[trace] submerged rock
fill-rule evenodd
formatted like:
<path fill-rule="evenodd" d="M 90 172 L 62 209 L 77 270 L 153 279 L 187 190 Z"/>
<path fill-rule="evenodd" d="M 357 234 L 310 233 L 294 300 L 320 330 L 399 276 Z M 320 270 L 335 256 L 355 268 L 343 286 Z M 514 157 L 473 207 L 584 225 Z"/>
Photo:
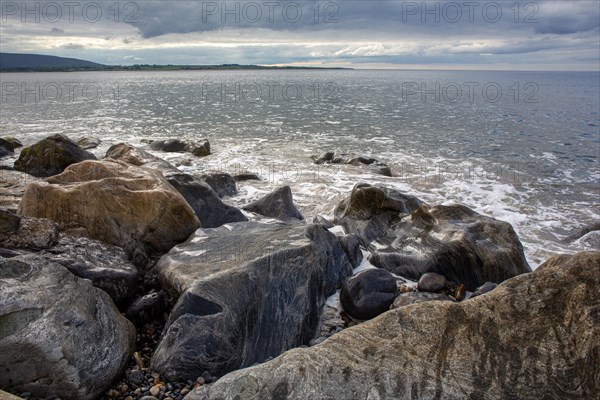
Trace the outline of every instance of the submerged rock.
<path fill-rule="evenodd" d="M 57 222 L 62 229 L 82 227 L 86 230 L 87 236 L 115 245 L 124 247 L 136 243 L 158 253 L 164 253 L 176 244 L 185 240 L 200 224 L 193 211 L 185 200 L 164 178 L 159 172 L 152 169 L 137 167 L 122 162 L 104 160 L 106 161 L 85 161 L 68 167 L 62 174 L 49 178 L 47 182 L 31 183 L 27 186 L 18 210 L 20 215 L 51 219 Z"/>
<path fill-rule="evenodd" d="M 230 373 L 211 385 L 200 387 L 187 396 L 185 400 L 258 399 L 283 398 L 291 400 L 320 399 L 390 399 L 401 400 L 438 398 L 448 400 L 479 399 L 531 399 L 554 398 L 591 399 L 600 397 L 596 371 L 600 330 L 598 307 L 600 300 L 600 253 L 554 256 L 534 272 L 509 279 L 489 294 L 461 303 L 437 301 L 411 305 L 390 311 L 375 319 L 345 330 L 314 347 L 291 350 L 267 363 Z"/>
<path fill-rule="evenodd" d="M 15 393 L 29 392 L 36 397 L 45 398 L 53 394 L 65 400 L 74 399 L 93 400 L 101 396 L 124 369 L 135 345 L 135 331 L 133 325 L 120 314 L 107 294 L 93 287 L 88 280 L 75 277 L 66 268 L 37 256 L 29 255 L 0 260 L 0 346 L 0 386 Z"/>
<path fill-rule="evenodd" d="M 522 245 L 510 224 L 479 214 L 463 205 L 435 206 L 430 208 L 416 198 L 388 188 L 360 184 L 355 186 L 350 196 L 341 202 L 335 210 L 336 223 L 343 225 L 346 232 L 359 234 L 364 245 L 371 253 L 369 260 L 374 266 L 386 269 L 395 274 L 417 281 L 426 272 L 436 272 L 457 283 L 465 283 L 467 290 L 473 290 L 487 281 L 498 282 L 531 270 L 526 261 Z"/>
<path fill-rule="evenodd" d="M 243 207 L 243 210 L 250 211 L 265 216 L 282 220 L 286 220 L 295 219 L 302 220 L 304 219 L 294 204 L 293 201 L 291 189 L 289 186 L 283 186 L 255 201 Z"/>
<path fill-rule="evenodd" d="M 333 294 L 352 270 L 335 236 L 319 225 L 289 224 L 251 221 L 226 225 L 219 228 L 198 230 L 187 242 L 175 247 L 159 261 L 157 267 L 162 287 L 172 296 L 179 299 L 172 311 L 161 341 L 152 359 L 152 367 L 169 379 L 178 380 L 196 379 L 204 370 L 216 376 L 263 361 L 294 347 L 308 344 L 317 332 L 320 316 L 327 297 Z"/>
<path fill-rule="evenodd" d="M 166 140 L 161 140 L 153 141 L 148 147 L 153 150 L 167 152 L 188 152 L 198 157 L 202 157 L 210 155 L 210 142 L 206 139 L 195 142 L 186 142 L 179 139 L 168 139 Z"/>
<path fill-rule="evenodd" d="M 65 136 L 57 134 L 44 139 L 31 146 L 23 148 L 19 157 L 15 162 L 14 168 L 19 171 L 25 172 L 37 177 L 47 177 L 59 174 L 70 165 L 86 160 L 97 160 L 94 155 L 84 150 L 75 143 Z"/>

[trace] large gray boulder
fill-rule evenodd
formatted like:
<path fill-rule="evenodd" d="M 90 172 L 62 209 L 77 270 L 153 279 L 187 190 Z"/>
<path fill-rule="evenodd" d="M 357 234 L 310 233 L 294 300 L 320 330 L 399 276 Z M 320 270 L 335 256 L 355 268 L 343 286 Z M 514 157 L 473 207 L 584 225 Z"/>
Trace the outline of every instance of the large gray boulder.
<path fill-rule="evenodd" d="M 133 325 L 121 315 L 107 294 L 91 285 L 90 281 L 76 277 L 62 266 L 35 255 L 28 255 L 6 259 L 0 258 L 0 355 L 0 387 L 15 393 L 29 392 L 35 397 L 44 398 L 53 394 L 65 400 L 86 399 L 92 400 L 100 397 L 125 368 L 135 344 L 135 331 Z"/>
<path fill-rule="evenodd" d="M 598 318 L 600 299 L 600 253 L 554 256 L 534 272 L 507 280 L 492 292 L 464 302 L 434 301 L 406 306 L 387 312 L 375 319 L 343 331 L 314 347 L 292 350 L 267 363 L 231 373 L 211 385 L 203 386 L 189 394 L 184 400 L 253 400 L 278 398 L 292 400 L 339 400 L 372 399 L 387 400 L 437 399 L 452 400 L 475 399 L 512 399 L 527 400 L 550 399 L 599 399 L 598 368 L 600 322 Z"/>
<path fill-rule="evenodd" d="M 369 261 L 377 267 L 386 269 L 393 273 L 416 281 L 426 272 L 436 272 L 457 283 L 464 283 L 468 290 L 473 290 L 487 281 L 499 283 L 514 276 L 531 271 L 524 254 L 522 246 L 511 224 L 478 214 L 464 205 L 441 205 L 429 207 L 416 198 L 388 188 L 360 184 L 355 186 L 350 196 L 339 204 L 334 212 L 336 223 L 341 224 L 348 233 L 356 233 L 361 237 L 363 244 L 371 253 Z"/>
<path fill-rule="evenodd" d="M 19 171 L 25 172 L 37 177 L 47 177 L 59 174 L 70 165 L 76 163 L 86 160 L 97 160 L 94 155 L 84 150 L 66 136 L 57 134 L 42 140 L 31 146 L 23 148 L 19 157 L 14 164 L 14 168 Z"/>
<path fill-rule="evenodd" d="M 326 300 L 353 271 L 336 237 L 321 226 L 312 225 L 249 221 L 211 229 L 199 229 L 187 242 L 175 247 L 159 261 L 157 267 L 162 287 L 173 297 L 180 296 L 170 316 L 161 340 L 152 359 L 152 367 L 170 380 L 196 379 L 205 370 L 216 376 L 266 360 L 294 347 L 308 344 L 317 332 L 320 317 Z"/>
<path fill-rule="evenodd" d="M 255 201 L 243 207 L 244 210 L 253 212 L 257 214 L 282 220 L 290 220 L 292 219 L 303 220 L 304 218 L 298 210 L 293 202 L 291 188 L 288 186 L 283 186 Z"/>

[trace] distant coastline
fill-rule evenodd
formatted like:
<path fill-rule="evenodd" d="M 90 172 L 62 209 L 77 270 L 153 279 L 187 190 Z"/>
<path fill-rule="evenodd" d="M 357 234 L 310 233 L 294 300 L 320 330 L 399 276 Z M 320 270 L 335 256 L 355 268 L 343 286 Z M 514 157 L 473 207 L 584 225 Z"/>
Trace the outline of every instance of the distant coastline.
<path fill-rule="evenodd" d="M 13 68 L 0 68 L 0 72 L 70 72 L 93 71 L 168 71 L 191 70 L 353 70 L 353 68 L 333 67 L 312 67 L 290 66 L 270 66 L 248 65 L 226 64 L 220 65 L 143 65 L 121 66 L 78 67 L 35 67 Z"/>

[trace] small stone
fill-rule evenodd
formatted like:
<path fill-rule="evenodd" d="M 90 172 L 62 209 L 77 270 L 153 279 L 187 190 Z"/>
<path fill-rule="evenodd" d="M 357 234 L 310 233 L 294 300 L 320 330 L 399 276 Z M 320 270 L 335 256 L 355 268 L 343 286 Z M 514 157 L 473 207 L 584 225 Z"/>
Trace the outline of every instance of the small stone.
<path fill-rule="evenodd" d="M 141 400 L 160 400 L 157 397 L 153 396 L 144 396 L 139 399 Z"/>
<path fill-rule="evenodd" d="M 189 393 L 191 391 L 187 388 L 183 388 L 180 392 L 181 395 L 185 395 Z"/>
<path fill-rule="evenodd" d="M 142 389 L 144 388 L 137 388 L 136 390 L 135 388 L 134 395 L 136 395 L 137 396 L 141 394 L 142 392 L 147 390 L 148 389 L 144 390 Z"/>
<path fill-rule="evenodd" d="M 446 279 L 443 275 L 433 272 L 429 272 L 422 275 L 418 283 L 418 291 L 436 292 L 445 288 L 448 283 Z"/>
<path fill-rule="evenodd" d="M 120 389 L 122 393 L 126 393 L 129 389 L 129 386 L 127 384 L 123 384 Z"/>
<path fill-rule="evenodd" d="M 161 384 L 161 382 L 160 377 L 155 377 L 153 383 L 155 384 L 153 385 L 157 385 Z"/>
<path fill-rule="evenodd" d="M 160 378 L 160 374 L 156 372 L 152 372 L 151 375 L 153 378 Z"/>
<path fill-rule="evenodd" d="M 211 383 L 214 379 L 208 371 L 204 371 L 201 375 L 202 379 L 203 377 L 206 384 Z"/>
<path fill-rule="evenodd" d="M 158 384 L 151 387 L 149 391 L 151 395 L 156 396 L 160 393 L 161 385 Z"/>
<path fill-rule="evenodd" d="M 133 400 L 133 397 L 132 396 L 128 396 L 123 400 Z"/>

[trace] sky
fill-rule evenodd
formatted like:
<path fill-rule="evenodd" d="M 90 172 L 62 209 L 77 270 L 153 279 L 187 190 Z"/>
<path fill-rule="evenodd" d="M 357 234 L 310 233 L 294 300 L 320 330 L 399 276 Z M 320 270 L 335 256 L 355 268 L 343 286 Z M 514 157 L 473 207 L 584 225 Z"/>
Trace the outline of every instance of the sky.
<path fill-rule="evenodd" d="M 243 64 L 367 68 L 412 69 L 520 70 L 577 70 L 600 71 L 600 1 L 571 0 L 555 1 L 379 1 L 375 0 L 351 1 L 346 0 L 328 1 L 278 0 L 190 1 L 108 1 L 66 0 L 10 1 L 0 0 L 0 52 L 43 54 L 78 58 L 111 65 L 154 64 Z"/>

